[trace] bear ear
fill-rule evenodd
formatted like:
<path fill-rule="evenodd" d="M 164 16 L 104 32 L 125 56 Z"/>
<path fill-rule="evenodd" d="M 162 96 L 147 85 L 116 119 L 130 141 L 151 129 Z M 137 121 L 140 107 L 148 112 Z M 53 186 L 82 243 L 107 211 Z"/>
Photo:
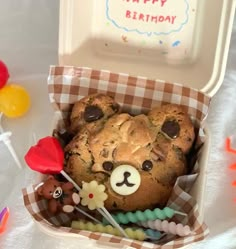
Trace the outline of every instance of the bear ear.
<path fill-rule="evenodd" d="M 41 185 L 41 186 L 37 188 L 37 192 L 41 197 L 43 194 L 43 185 Z"/>
<path fill-rule="evenodd" d="M 47 178 L 47 180 L 55 179 L 53 175 L 49 175 Z"/>

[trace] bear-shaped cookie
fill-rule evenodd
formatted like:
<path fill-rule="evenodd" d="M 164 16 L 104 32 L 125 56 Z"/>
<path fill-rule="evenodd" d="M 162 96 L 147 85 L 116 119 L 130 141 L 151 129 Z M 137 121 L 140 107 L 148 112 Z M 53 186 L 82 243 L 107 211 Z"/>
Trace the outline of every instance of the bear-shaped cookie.
<path fill-rule="evenodd" d="M 57 180 L 52 176 L 48 176 L 48 177 L 44 183 L 37 188 L 37 193 L 48 201 L 48 211 L 53 214 L 55 214 L 62 211 L 66 213 L 70 213 L 74 211 L 74 206 L 80 203 L 80 198 L 78 194 L 73 190 L 74 188 L 73 184 L 70 182 L 60 182 Z"/>
<path fill-rule="evenodd" d="M 195 138 L 194 127 L 190 119 L 180 106 L 170 104 L 162 107 L 154 108 L 146 115 L 142 114 L 136 116 L 132 116 L 127 113 L 116 113 L 102 120 L 99 124 L 99 129 L 90 131 L 91 121 L 88 129 L 85 120 L 79 121 L 79 124 L 84 123 L 84 127 L 79 129 L 79 131 L 65 148 L 65 163 L 64 170 L 81 186 L 83 181 L 88 182 L 95 180 L 100 184 L 105 184 L 108 198 L 105 202 L 105 207 L 109 210 L 122 210 L 126 211 L 143 210 L 156 207 L 163 207 L 167 202 L 177 178 L 179 176 L 186 174 L 186 162 L 185 155 L 189 150 Z"/>

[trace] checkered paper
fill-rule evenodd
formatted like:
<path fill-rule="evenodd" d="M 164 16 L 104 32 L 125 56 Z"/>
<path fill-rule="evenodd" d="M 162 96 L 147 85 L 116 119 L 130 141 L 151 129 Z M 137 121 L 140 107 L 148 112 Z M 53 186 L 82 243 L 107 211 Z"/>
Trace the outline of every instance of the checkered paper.
<path fill-rule="evenodd" d="M 125 74 L 118 74 L 103 70 L 99 71 L 88 68 L 74 67 L 69 66 L 67 67 L 51 66 L 48 80 L 49 98 L 55 109 L 61 113 L 60 128 L 69 114 L 73 104 L 75 102 L 83 97 L 96 92 L 104 93 L 114 97 L 117 102 L 122 106 L 124 110 L 134 114 L 145 113 L 153 107 L 159 105 L 166 103 L 173 103 L 182 105 L 191 117 L 198 122 L 202 124 L 207 115 L 210 99 L 207 95 L 197 90 L 188 88 L 180 85 L 141 77 L 135 77 Z M 207 227 L 199 215 L 198 210 L 198 206 L 194 198 L 187 193 L 197 178 L 197 172 L 190 175 L 179 177 L 173 189 L 172 194 L 168 202 L 168 206 L 176 210 L 186 213 L 187 217 L 175 215 L 173 221 L 189 225 L 191 228 L 192 232 L 189 236 L 181 237 L 170 235 L 166 236 L 156 243 L 150 242 L 142 242 L 125 238 L 118 237 L 107 234 L 76 230 L 69 227 L 70 223 L 74 218 L 64 213 L 53 216 L 48 213 L 45 201 L 40 198 L 35 190 L 35 186 L 31 186 L 22 190 L 25 205 L 29 212 L 36 221 L 50 233 L 58 236 L 69 235 L 74 236 L 81 235 L 98 241 L 102 243 L 118 243 L 120 247 L 124 246 L 128 246 L 140 249 L 170 249 L 181 248 L 192 243 L 202 240 L 207 236 L 209 232 Z"/>

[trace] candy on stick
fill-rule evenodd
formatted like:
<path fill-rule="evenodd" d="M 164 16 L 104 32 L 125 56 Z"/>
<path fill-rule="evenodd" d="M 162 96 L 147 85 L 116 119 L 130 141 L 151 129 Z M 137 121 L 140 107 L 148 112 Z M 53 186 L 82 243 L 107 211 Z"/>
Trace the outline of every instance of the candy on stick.
<path fill-rule="evenodd" d="M 6 207 L 0 212 L 0 234 L 4 232 L 6 228 L 7 223 L 9 216 L 9 209 L 10 208 Z"/>
<path fill-rule="evenodd" d="M 145 233 L 148 237 L 149 238 L 152 240 L 159 240 L 167 234 L 163 233 L 161 234 L 159 231 L 151 229 L 147 229 L 143 231 L 145 232 Z"/>
<path fill-rule="evenodd" d="M 19 117 L 23 115 L 29 110 L 30 104 L 30 97 L 28 93 L 22 86 L 15 84 L 9 84 L 4 87 L 0 89 L 0 112 L 1 112 L 8 117 L 13 118 Z"/>
<path fill-rule="evenodd" d="M 111 234 L 117 236 L 122 236 L 122 234 L 118 229 L 113 227 L 109 225 L 95 224 L 91 222 L 77 221 L 72 221 L 71 226 L 72 228 L 82 230 L 86 230 L 94 232 L 106 233 Z M 158 240 L 159 239 L 163 236 L 162 235 L 160 232 L 154 231 L 149 230 L 151 229 L 145 230 L 144 230 L 140 228 L 124 228 L 125 231 L 129 237 L 129 238 L 138 240 L 142 241 L 146 239 Z"/>
<path fill-rule="evenodd" d="M 129 222 L 134 223 L 136 223 L 140 221 L 154 220 L 157 219 L 163 220 L 167 218 L 172 218 L 175 214 L 184 215 L 184 216 L 187 214 L 177 211 L 176 211 L 168 207 L 166 207 L 162 210 L 158 208 L 157 208 L 153 210 L 147 209 L 144 211 L 129 212 L 125 213 L 120 212 L 112 215 L 116 222 L 120 224 L 128 224 Z M 103 223 L 105 224 L 108 222 L 104 219 L 103 218 Z"/>
<path fill-rule="evenodd" d="M 28 165 L 31 169 L 44 174 L 56 174 L 60 173 L 70 182 L 71 182 L 78 191 L 81 191 L 81 189 L 78 185 L 63 169 L 64 156 L 64 152 L 58 140 L 53 137 L 50 136 L 40 139 L 36 145 L 31 147 L 25 156 L 25 160 Z M 100 208 L 96 208 L 100 214 L 108 220 L 111 224 L 119 229 L 122 234 L 126 237 L 129 237 L 125 232 L 113 218 L 109 212 L 107 211 L 105 207 Z"/>
<path fill-rule="evenodd" d="M 62 149 L 60 144 L 56 138 L 48 136 L 42 139 L 40 139 L 36 145 L 31 147 L 25 156 L 25 160 L 29 167 L 33 170 L 39 172 L 43 174 L 57 174 L 62 172 L 63 170 L 64 153 Z M 76 189 L 80 191 L 80 188 Z"/>
<path fill-rule="evenodd" d="M 97 208 L 101 208 L 104 206 L 104 202 L 107 198 L 108 197 L 106 193 L 104 192 L 105 190 L 105 186 L 101 184 L 99 184 L 94 180 L 89 183 L 83 182 L 81 192 L 80 190 L 79 194 L 82 199 L 81 204 L 84 206 L 89 206 L 87 207 L 91 210 L 93 210 Z"/>
<path fill-rule="evenodd" d="M 57 180 L 52 176 L 48 176 L 48 178 L 43 182 L 39 184 L 35 187 L 35 191 L 37 191 L 38 195 L 47 200 L 48 210 L 50 213 L 55 214 L 62 211 L 66 213 L 70 213 L 76 210 L 94 221 L 98 223 L 102 223 L 75 205 L 77 205 L 80 203 L 80 199 L 79 194 L 74 191 L 74 187 L 72 183 L 70 182 L 60 182 Z"/>
<path fill-rule="evenodd" d="M 0 88 L 4 87 L 7 82 L 9 78 L 9 73 L 6 65 L 1 61 L 0 62 Z"/>
<path fill-rule="evenodd" d="M 22 87 L 18 85 L 14 84 L 6 85 L 7 82 L 9 77 L 9 73 L 7 68 L 5 64 L 1 61 L 0 62 L 0 140 L 4 142 L 14 159 L 16 163 L 19 168 L 22 168 L 22 166 L 11 143 L 10 137 L 12 133 L 10 132 L 4 132 L 4 131 L 1 125 L 1 121 L 3 114 L 7 116 L 8 117 L 18 117 L 22 115 L 27 111 L 28 111 L 30 104 L 30 98 L 28 92 Z"/>
<path fill-rule="evenodd" d="M 162 221 L 157 219 L 152 221 L 151 220 L 144 222 L 144 221 L 137 224 L 142 225 L 144 227 L 154 229 L 159 231 L 163 231 L 163 232 L 172 234 L 182 236 L 186 236 L 190 234 L 191 232 L 191 230 L 189 226 L 188 225 L 184 225 L 180 223 L 176 224 L 175 222 L 169 222 L 166 220 Z"/>

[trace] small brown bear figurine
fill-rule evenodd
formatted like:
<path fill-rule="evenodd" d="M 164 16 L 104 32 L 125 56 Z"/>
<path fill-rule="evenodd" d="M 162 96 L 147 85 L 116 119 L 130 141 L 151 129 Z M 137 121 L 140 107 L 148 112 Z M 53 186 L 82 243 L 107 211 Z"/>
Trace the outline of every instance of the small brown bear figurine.
<path fill-rule="evenodd" d="M 80 203 L 80 198 L 78 194 L 73 191 L 74 187 L 72 183 L 70 182 L 63 183 L 56 180 L 53 176 L 49 176 L 45 182 L 37 189 L 37 193 L 41 196 L 48 200 L 48 211 L 53 214 L 55 214 L 62 211 L 68 213 L 70 213 L 74 211 L 74 206 Z"/>

